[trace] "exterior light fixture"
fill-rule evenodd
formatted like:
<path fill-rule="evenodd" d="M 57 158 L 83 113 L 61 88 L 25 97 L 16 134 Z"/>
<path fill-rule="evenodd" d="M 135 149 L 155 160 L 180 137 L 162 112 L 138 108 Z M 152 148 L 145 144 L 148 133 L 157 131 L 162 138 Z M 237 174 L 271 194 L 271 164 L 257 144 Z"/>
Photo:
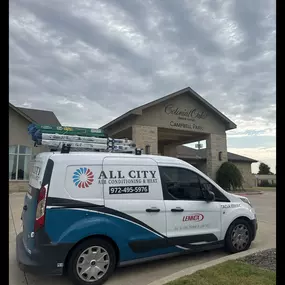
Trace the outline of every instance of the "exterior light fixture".
<path fill-rule="evenodd" d="M 219 154 L 219 161 L 222 161 L 222 151 L 220 151 Z"/>

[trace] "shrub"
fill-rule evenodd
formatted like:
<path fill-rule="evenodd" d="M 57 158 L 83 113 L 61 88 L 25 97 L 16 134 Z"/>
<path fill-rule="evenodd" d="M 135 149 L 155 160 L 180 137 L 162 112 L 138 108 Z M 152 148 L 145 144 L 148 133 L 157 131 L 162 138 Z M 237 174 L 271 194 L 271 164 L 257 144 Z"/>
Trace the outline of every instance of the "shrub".
<path fill-rule="evenodd" d="M 271 173 L 270 168 L 267 164 L 263 163 L 260 163 L 259 167 L 259 171 L 258 174 L 272 174 L 272 171 Z"/>
<path fill-rule="evenodd" d="M 232 191 L 234 191 L 243 187 L 242 183 L 244 182 L 243 177 L 240 171 L 237 167 L 237 166 L 230 162 L 224 162 L 220 167 L 217 172 L 216 179 L 218 184 L 224 189 L 228 191 L 234 190 Z"/>

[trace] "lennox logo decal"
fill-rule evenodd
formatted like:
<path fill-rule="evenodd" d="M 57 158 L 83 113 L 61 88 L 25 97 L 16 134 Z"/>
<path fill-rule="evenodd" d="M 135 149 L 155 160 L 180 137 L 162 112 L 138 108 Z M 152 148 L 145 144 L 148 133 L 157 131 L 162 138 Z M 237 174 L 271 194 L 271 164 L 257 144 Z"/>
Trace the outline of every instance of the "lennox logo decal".
<path fill-rule="evenodd" d="M 188 216 L 183 216 L 182 222 L 191 221 L 199 222 L 203 220 L 204 219 L 204 215 L 199 213 L 195 213 L 197 214 L 193 214 Z"/>

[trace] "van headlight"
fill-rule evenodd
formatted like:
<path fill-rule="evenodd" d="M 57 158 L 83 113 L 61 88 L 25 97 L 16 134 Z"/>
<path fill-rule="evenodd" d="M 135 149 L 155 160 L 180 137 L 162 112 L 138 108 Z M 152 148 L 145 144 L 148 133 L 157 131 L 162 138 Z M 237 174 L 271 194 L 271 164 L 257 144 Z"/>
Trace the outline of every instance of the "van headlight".
<path fill-rule="evenodd" d="M 252 207 L 252 205 L 248 198 L 244 197 L 240 197 L 241 200 L 245 203 L 246 203 Z"/>

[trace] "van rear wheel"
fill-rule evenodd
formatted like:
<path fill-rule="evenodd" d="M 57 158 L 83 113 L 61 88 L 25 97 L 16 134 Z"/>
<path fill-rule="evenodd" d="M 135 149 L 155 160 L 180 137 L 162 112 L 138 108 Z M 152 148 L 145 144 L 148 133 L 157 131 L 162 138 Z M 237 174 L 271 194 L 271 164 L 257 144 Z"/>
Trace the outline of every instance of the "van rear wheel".
<path fill-rule="evenodd" d="M 77 246 L 73 251 L 71 255 L 70 259 L 68 263 L 68 274 L 74 284 L 79 285 L 99 285 L 104 283 L 110 276 L 113 272 L 115 268 L 116 264 L 116 256 L 115 251 L 112 245 L 107 241 L 103 239 L 99 238 L 92 238 L 83 242 Z"/>
<path fill-rule="evenodd" d="M 236 219 L 230 226 L 228 230 L 226 235 L 225 244 L 226 250 L 230 252 L 231 253 L 235 253 L 247 250 L 250 246 L 252 241 L 252 231 L 249 223 L 245 220 L 241 219 Z"/>

